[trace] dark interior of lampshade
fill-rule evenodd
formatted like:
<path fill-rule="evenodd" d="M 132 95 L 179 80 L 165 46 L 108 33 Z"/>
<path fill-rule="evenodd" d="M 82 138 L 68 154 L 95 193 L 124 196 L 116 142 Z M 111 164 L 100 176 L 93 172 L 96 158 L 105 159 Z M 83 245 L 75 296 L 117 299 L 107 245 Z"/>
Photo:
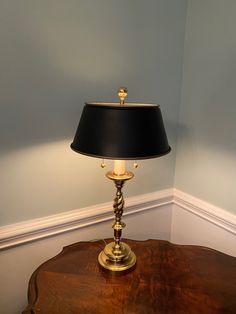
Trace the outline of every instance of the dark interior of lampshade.
<path fill-rule="evenodd" d="M 170 150 L 166 134 L 160 109 L 158 105 L 150 104 L 126 104 L 122 107 L 117 103 L 87 103 L 84 107 L 81 117 L 71 148 L 78 153 L 96 157 L 112 159 L 144 159 L 157 157 L 168 153 Z"/>

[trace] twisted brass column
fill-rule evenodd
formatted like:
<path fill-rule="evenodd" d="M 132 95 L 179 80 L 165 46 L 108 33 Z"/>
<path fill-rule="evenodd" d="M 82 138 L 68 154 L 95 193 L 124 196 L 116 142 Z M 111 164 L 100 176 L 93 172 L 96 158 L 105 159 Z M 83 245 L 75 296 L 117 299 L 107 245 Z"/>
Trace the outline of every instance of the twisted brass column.
<path fill-rule="evenodd" d="M 120 250 L 120 241 L 122 233 L 122 230 L 125 226 L 125 222 L 124 224 L 121 220 L 123 212 L 124 202 L 123 194 L 122 192 L 122 188 L 124 184 L 124 181 L 122 180 L 115 180 L 115 185 L 117 190 L 116 193 L 113 206 L 115 215 L 115 220 L 112 226 L 112 227 L 114 230 L 114 235 L 115 245 L 113 249 L 114 251 L 115 252 Z"/>
<path fill-rule="evenodd" d="M 121 241 L 122 229 L 126 226 L 121 220 L 123 212 L 124 204 L 124 200 L 122 190 L 125 182 L 133 177 L 133 173 L 127 172 L 123 175 L 118 176 L 112 172 L 108 172 L 107 175 L 108 178 L 114 181 L 116 188 L 116 194 L 114 200 L 113 206 L 115 215 L 115 220 L 112 226 L 114 230 L 114 241 L 106 245 L 104 249 L 99 255 L 98 260 L 101 266 L 107 269 L 114 271 L 121 271 L 126 270 L 134 266 L 136 262 L 136 257 L 127 244 Z"/>

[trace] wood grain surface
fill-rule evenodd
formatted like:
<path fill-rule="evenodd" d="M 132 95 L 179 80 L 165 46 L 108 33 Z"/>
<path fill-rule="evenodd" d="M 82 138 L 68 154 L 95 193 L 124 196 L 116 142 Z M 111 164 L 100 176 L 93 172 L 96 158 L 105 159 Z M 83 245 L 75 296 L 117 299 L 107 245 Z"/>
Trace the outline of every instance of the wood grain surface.
<path fill-rule="evenodd" d="M 148 314 L 156 313 L 183 314 L 191 314 L 236 313 L 236 258 L 224 254 L 214 250 L 202 247 L 174 245 L 166 241 L 154 240 L 140 241 L 124 240 L 131 246 L 137 257 L 137 264 L 135 269 L 125 274 L 112 273 L 101 268 L 97 261 L 97 257 L 104 245 L 104 241 L 90 242 L 81 242 L 65 247 L 60 254 L 40 266 L 31 277 L 28 294 L 29 303 L 23 313 L 60 314 Z"/>

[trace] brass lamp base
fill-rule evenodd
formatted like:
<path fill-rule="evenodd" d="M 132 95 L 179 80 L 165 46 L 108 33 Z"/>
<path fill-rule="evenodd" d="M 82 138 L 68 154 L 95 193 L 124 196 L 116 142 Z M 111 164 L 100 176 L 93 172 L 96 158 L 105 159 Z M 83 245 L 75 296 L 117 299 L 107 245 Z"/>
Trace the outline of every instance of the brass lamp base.
<path fill-rule="evenodd" d="M 127 244 L 121 241 L 122 230 L 125 226 L 121 219 L 123 214 L 124 200 L 122 190 L 125 181 L 130 180 L 134 176 L 132 172 L 126 171 L 123 175 L 118 175 L 110 171 L 105 175 L 115 183 L 116 189 L 116 194 L 113 205 L 115 215 L 115 219 L 112 227 L 114 230 L 114 241 L 106 245 L 103 251 L 99 254 L 98 259 L 99 264 L 103 267 L 111 271 L 119 272 L 124 271 L 131 268 L 135 265 L 136 261 L 136 257 Z"/>
<path fill-rule="evenodd" d="M 136 263 L 136 257 L 134 253 L 132 252 L 130 248 L 126 243 L 120 242 L 118 246 L 114 243 L 116 242 L 111 242 L 105 246 L 104 250 L 99 253 L 98 260 L 100 265 L 105 268 L 112 271 L 122 271 L 127 270 L 133 267 Z"/>

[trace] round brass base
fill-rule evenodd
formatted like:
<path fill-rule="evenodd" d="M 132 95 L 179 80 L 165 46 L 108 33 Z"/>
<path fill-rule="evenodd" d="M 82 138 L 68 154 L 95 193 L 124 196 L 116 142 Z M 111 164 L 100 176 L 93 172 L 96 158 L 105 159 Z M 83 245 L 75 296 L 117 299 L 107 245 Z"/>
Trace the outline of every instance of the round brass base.
<path fill-rule="evenodd" d="M 122 242 L 120 244 L 120 249 L 115 249 L 115 244 L 116 243 L 112 242 L 105 246 L 104 250 L 100 252 L 99 256 L 98 257 L 98 261 L 101 266 L 111 271 L 124 271 L 129 269 L 135 265 L 136 263 L 136 257 L 134 253 L 133 253 L 128 245 Z"/>

